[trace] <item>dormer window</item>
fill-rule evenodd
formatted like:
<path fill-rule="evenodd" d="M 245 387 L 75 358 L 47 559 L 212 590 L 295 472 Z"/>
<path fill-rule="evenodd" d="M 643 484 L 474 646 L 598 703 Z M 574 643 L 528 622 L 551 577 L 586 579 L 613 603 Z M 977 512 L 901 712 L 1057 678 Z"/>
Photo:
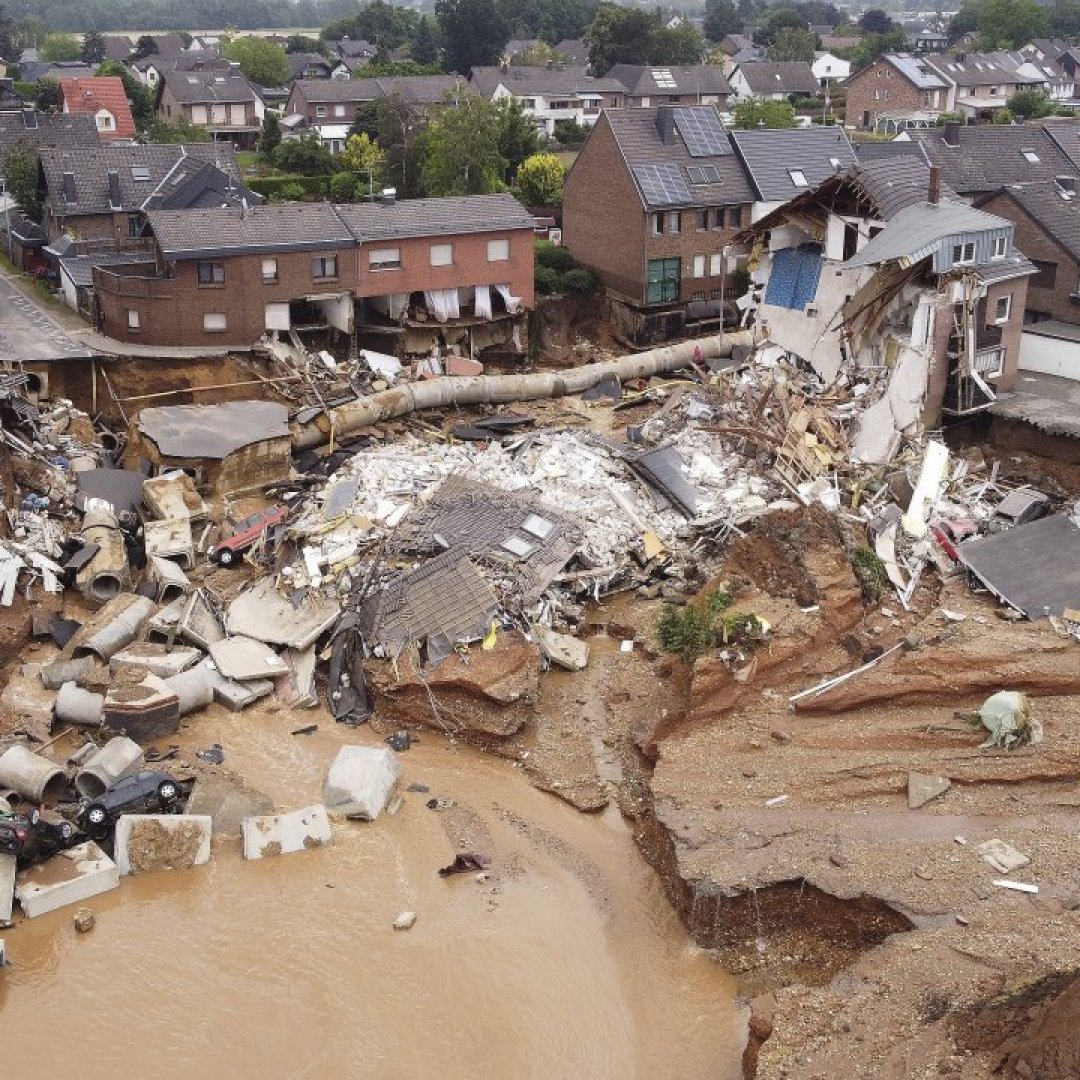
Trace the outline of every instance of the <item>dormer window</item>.
<path fill-rule="evenodd" d="M 953 246 L 952 253 L 952 261 L 953 265 L 966 265 L 973 264 L 975 259 L 975 241 L 967 241 Z"/>
<path fill-rule="evenodd" d="M 1000 259 L 1005 257 L 1007 253 L 1008 239 L 1006 236 L 1000 236 L 995 239 L 994 251 L 993 258 Z"/>

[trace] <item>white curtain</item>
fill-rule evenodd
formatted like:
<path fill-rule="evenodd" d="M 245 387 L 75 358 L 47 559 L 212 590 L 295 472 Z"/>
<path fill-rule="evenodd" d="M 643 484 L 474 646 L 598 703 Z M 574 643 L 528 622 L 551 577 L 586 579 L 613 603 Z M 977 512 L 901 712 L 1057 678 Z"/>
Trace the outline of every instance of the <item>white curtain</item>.
<path fill-rule="evenodd" d="M 476 317 L 488 319 L 492 317 L 492 305 L 489 285 L 477 285 L 475 288 L 475 295 L 474 308 Z"/>
<path fill-rule="evenodd" d="M 508 285 L 495 285 L 494 287 L 499 294 L 504 300 L 507 310 L 511 314 L 515 314 L 521 306 L 521 297 L 516 297 L 511 295 Z"/>
<path fill-rule="evenodd" d="M 444 323 L 451 318 L 458 318 L 460 314 L 457 288 L 449 289 L 424 291 L 425 303 L 429 312 L 440 322 Z"/>

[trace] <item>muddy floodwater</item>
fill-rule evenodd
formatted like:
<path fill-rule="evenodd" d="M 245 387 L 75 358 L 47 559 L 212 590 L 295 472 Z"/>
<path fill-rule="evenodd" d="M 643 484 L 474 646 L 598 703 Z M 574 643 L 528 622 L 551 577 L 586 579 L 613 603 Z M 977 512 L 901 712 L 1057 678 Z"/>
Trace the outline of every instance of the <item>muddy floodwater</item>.
<path fill-rule="evenodd" d="M 25 1078 L 291 1078 L 578 1078 L 582 1080 L 736 1080 L 745 1027 L 732 982 L 716 963 L 690 943 L 615 808 L 590 817 L 531 787 L 515 767 L 430 733 L 403 756 L 404 782 L 428 785 L 431 793 L 409 793 L 396 815 L 335 826 L 334 846 L 258 862 L 241 860 L 238 839 L 218 838 L 208 867 L 124 879 L 119 889 L 89 901 L 98 925 L 86 936 L 74 932 L 71 908 L 20 923 L 5 934 L 12 965 L 0 974 L 0 1071 Z M 372 742 L 373 732 L 338 728 L 321 713 L 224 712 L 214 708 L 183 730 L 184 742 L 225 746 L 226 765 L 287 809 L 318 801 L 325 767 L 341 741 Z M 439 878 L 436 873 L 464 845 L 491 857 L 491 875 Z M 419 914 L 411 931 L 395 931 L 390 924 L 403 909 Z M 321 725 L 312 737 L 289 736 L 289 730 L 312 719 Z M 434 797 L 453 800 L 452 808 L 430 811 L 424 803 Z"/>

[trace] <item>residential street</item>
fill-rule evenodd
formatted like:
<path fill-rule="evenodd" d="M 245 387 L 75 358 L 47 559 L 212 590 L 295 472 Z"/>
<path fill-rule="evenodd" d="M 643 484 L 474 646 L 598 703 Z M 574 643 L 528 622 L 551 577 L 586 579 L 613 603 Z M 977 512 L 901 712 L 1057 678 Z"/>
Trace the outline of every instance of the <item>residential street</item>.
<path fill-rule="evenodd" d="M 0 360 L 40 360 L 87 353 L 86 347 L 66 332 L 45 308 L 29 299 L 14 286 L 5 274 L 0 274 Z"/>

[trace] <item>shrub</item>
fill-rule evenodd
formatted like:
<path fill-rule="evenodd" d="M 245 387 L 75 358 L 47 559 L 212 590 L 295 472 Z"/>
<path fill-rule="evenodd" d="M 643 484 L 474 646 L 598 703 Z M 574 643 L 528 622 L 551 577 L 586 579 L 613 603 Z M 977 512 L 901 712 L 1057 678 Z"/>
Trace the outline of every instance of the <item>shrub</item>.
<path fill-rule="evenodd" d="M 328 186 L 328 192 L 332 200 L 342 202 L 350 202 L 355 200 L 357 189 L 357 178 L 354 174 L 347 172 L 334 173 L 329 179 Z"/>
<path fill-rule="evenodd" d="M 571 149 L 579 149 L 583 144 L 592 128 L 587 125 L 583 125 L 574 120 L 568 119 L 555 122 L 553 136 L 559 145 Z"/>
<path fill-rule="evenodd" d="M 542 266 L 536 266 L 534 277 L 536 291 L 543 295 L 550 295 L 558 293 L 560 281 L 558 272 L 550 267 Z"/>
<path fill-rule="evenodd" d="M 562 275 L 560 282 L 562 291 L 589 292 L 595 289 L 599 284 L 599 277 L 593 270 L 582 267 L 575 267 Z"/>
<path fill-rule="evenodd" d="M 679 655 L 686 663 L 690 663 L 712 646 L 714 638 L 713 624 L 714 616 L 709 611 L 690 606 L 680 608 L 672 605 L 664 605 L 657 624 L 657 637 L 664 651 Z"/>
<path fill-rule="evenodd" d="M 855 575 L 859 582 L 865 601 L 877 603 L 888 583 L 888 577 L 883 563 L 873 550 L 866 546 L 860 546 L 853 551 L 850 558 Z"/>
<path fill-rule="evenodd" d="M 277 176 L 251 178 L 245 180 L 246 185 L 252 190 L 268 199 L 274 200 L 302 198 L 305 194 L 317 196 L 324 193 L 328 178 L 315 176 L 281 175 Z M 290 194 L 284 193 L 287 188 Z"/>
<path fill-rule="evenodd" d="M 302 199 L 306 193 L 304 186 L 300 183 L 293 181 L 282 185 L 278 192 L 277 197 L 280 201 L 298 201 Z"/>
<path fill-rule="evenodd" d="M 572 257 L 567 249 L 545 240 L 537 240 L 535 246 L 535 256 L 538 266 L 548 268 L 554 271 L 559 275 L 573 269 L 574 265 Z"/>

